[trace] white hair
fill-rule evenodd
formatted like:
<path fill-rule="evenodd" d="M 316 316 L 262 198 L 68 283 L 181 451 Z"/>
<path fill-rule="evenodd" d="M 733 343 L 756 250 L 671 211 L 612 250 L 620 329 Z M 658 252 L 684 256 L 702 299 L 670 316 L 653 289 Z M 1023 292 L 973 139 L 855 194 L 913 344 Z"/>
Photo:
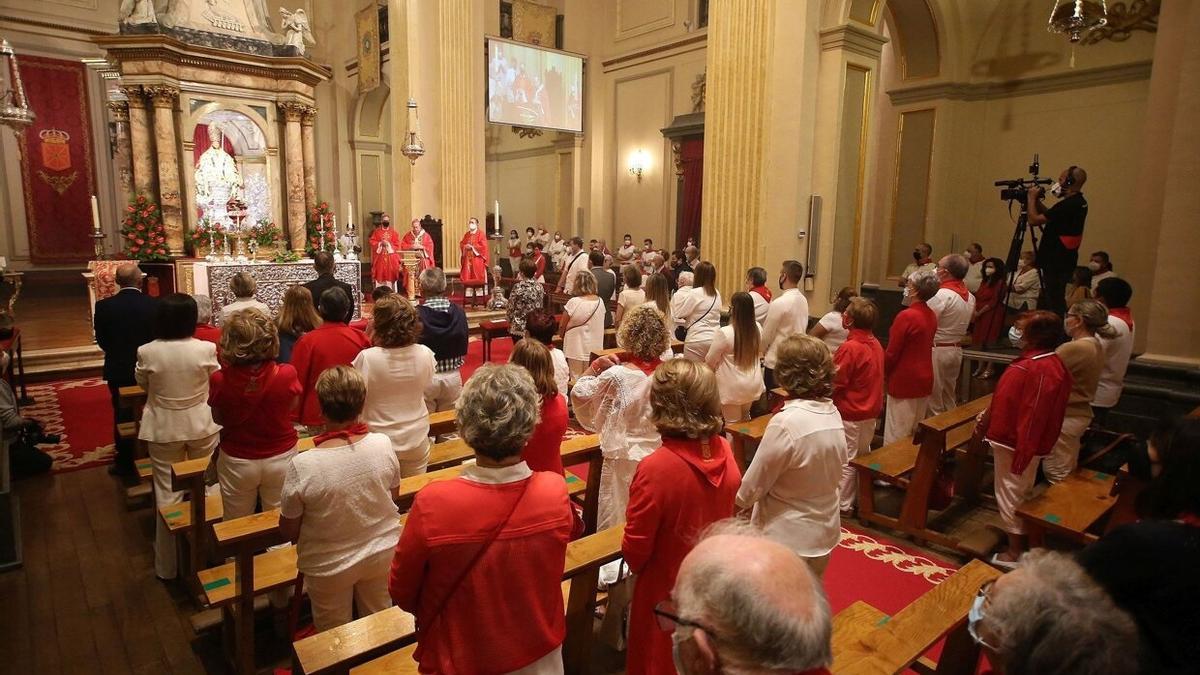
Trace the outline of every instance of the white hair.
<path fill-rule="evenodd" d="M 912 273 L 909 277 L 909 282 L 913 284 L 917 296 L 923 300 L 927 300 L 933 297 L 937 292 L 940 287 L 940 282 L 935 271 L 927 269 L 923 269 Z"/>
<path fill-rule="evenodd" d="M 212 303 L 211 299 L 208 295 L 198 294 L 193 294 L 192 297 L 197 306 L 198 316 L 197 320 L 199 324 L 207 324 L 211 322 L 212 318 Z"/>
<path fill-rule="evenodd" d="M 693 285 L 694 281 L 694 273 L 689 271 L 685 271 L 678 274 L 678 285 L 680 287 Z"/>

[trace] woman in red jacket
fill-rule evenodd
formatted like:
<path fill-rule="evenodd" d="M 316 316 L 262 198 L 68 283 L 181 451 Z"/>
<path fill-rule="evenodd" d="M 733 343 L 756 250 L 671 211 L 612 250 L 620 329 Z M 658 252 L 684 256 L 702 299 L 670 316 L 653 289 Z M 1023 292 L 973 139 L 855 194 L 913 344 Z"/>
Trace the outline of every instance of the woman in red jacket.
<path fill-rule="evenodd" d="M 631 609 L 626 673 L 674 673 L 671 636 L 659 629 L 652 609 L 659 603 L 669 598 L 680 564 L 695 543 L 698 533 L 711 523 L 732 516 L 741 476 L 730 449 L 721 432 L 723 425 L 720 400 L 715 375 L 705 364 L 685 359 L 673 359 L 656 368 L 650 392 L 651 416 L 664 444 L 639 464 L 632 482 L 621 553 L 637 577 Z"/>
<path fill-rule="evenodd" d="M 532 472 L 520 455 L 536 424 L 539 398 L 529 374 L 514 365 L 486 365 L 475 372 L 464 387 L 456 407 L 459 434 L 474 451 L 476 464 L 465 466 L 459 478 L 428 484 L 415 498 L 396 547 L 389 583 L 390 596 L 401 608 L 416 615 L 417 645 L 415 656 L 421 672 L 446 674 L 505 673 L 525 669 L 535 673 L 562 672 L 561 646 L 566 634 L 561 584 L 567 545 L 575 520 L 563 478 L 551 472 Z"/>
<path fill-rule="evenodd" d="M 523 339 L 516 343 L 510 356 L 509 362 L 524 368 L 531 376 L 540 399 L 540 414 L 538 422 L 524 448 L 521 455 L 532 471 L 552 471 L 565 476 L 560 450 L 568 425 L 568 412 L 565 397 L 558 389 L 554 376 L 554 365 L 549 349 L 537 340 Z"/>
<path fill-rule="evenodd" d="M 1027 546 L 1024 525 L 1014 512 L 1029 497 L 1041 460 L 1050 453 L 1059 436 L 1072 386 L 1072 378 L 1054 349 L 1062 335 L 1062 321 L 1058 315 L 1048 311 L 1032 311 L 1019 316 L 1009 336 L 1021 351 L 1021 355 L 1007 367 L 998 382 L 989 408 L 981 414 L 975 432 L 976 440 L 986 440 L 992 448 L 995 466 L 994 486 L 998 510 L 1008 538 L 1008 550 L 992 557 L 992 564 L 1011 569 Z"/>

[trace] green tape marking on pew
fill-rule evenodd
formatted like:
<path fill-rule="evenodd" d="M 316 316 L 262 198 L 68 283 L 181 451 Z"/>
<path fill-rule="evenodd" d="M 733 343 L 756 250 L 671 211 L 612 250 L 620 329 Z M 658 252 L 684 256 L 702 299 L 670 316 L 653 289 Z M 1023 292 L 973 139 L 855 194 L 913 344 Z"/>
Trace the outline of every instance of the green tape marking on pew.
<path fill-rule="evenodd" d="M 175 511 L 164 514 L 165 519 L 169 520 L 181 517 L 184 513 L 181 511 Z"/>
<path fill-rule="evenodd" d="M 220 578 L 204 584 L 202 588 L 206 591 L 210 591 L 231 584 L 231 580 L 227 578 Z"/>
<path fill-rule="evenodd" d="M 1096 471 L 1094 475 L 1094 478 L 1101 481 L 1104 481 L 1110 478 L 1110 475 L 1104 472 Z"/>
<path fill-rule="evenodd" d="M 1061 522 L 1061 517 L 1055 514 L 1045 514 L 1043 517 L 1044 520 L 1051 523 L 1057 523 Z"/>
<path fill-rule="evenodd" d="M 571 474 L 566 477 L 566 483 L 571 484 L 575 483 L 580 482 L 579 477 L 573 474 Z"/>
<path fill-rule="evenodd" d="M 877 463 L 873 463 L 869 464 L 869 468 L 876 471 L 881 470 L 881 463 L 875 462 Z"/>
<path fill-rule="evenodd" d="M 880 619 L 876 622 L 875 626 L 880 627 L 886 624 L 890 621 L 890 616 L 885 615 Z"/>

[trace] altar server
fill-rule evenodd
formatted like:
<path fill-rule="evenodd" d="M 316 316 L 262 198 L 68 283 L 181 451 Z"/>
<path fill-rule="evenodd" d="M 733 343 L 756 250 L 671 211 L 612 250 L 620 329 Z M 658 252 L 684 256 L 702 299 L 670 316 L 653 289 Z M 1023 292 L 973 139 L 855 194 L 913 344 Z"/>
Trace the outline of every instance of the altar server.
<path fill-rule="evenodd" d="M 400 256 L 398 252 L 401 246 L 399 234 L 391 227 L 390 216 L 385 212 L 381 217 L 380 225 L 372 233 L 369 240 L 371 250 L 371 272 L 374 286 L 386 285 L 395 289 L 400 275 Z M 314 301 L 320 300 L 314 296 Z"/>
<path fill-rule="evenodd" d="M 464 298 L 484 298 L 488 295 L 487 284 L 487 270 L 489 263 L 489 254 L 486 236 L 479 227 L 478 220 L 473 217 L 468 220 L 468 229 L 460 241 L 460 280 L 464 287 Z"/>

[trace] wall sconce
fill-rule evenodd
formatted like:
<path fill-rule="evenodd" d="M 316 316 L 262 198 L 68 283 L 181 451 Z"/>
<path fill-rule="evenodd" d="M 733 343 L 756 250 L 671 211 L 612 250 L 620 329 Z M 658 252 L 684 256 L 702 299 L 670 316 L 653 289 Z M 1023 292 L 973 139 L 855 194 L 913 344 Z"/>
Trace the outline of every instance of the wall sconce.
<path fill-rule="evenodd" d="M 640 183 L 644 173 L 649 163 L 649 156 L 644 150 L 638 149 L 631 155 L 628 169 L 630 174 L 636 177 L 637 181 Z"/>
<path fill-rule="evenodd" d="M 409 129 L 406 134 L 406 140 L 401 149 L 401 154 L 410 159 L 410 164 L 415 165 L 416 160 L 425 154 L 425 149 L 419 135 L 419 120 L 417 112 L 417 104 L 414 98 L 409 98 L 407 102 L 408 115 L 409 119 Z"/>

